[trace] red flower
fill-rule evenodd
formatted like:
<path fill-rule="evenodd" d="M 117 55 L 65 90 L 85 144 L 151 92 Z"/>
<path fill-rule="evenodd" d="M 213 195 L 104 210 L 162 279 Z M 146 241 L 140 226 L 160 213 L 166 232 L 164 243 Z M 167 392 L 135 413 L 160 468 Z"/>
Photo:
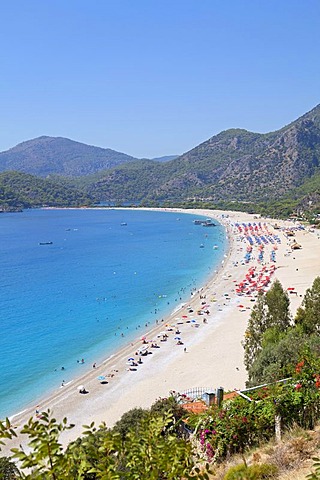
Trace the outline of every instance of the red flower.
<path fill-rule="evenodd" d="M 295 369 L 296 373 L 300 373 L 302 368 L 304 365 L 304 360 L 303 360 L 297 364 Z"/>
<path fill-rule="evenodd" d="M 296 383 L 295 389 L 298 390 L 302 388 L 302 386 L 299 382 L 297 385 Z"/>

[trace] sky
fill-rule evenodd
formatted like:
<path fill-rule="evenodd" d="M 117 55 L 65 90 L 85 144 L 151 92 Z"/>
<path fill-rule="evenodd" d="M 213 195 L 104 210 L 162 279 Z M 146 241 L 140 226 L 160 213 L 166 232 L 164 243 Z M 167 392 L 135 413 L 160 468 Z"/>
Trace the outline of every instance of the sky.
<path fill-rule="evenodd" d="M 37 0 L 0 0 L 0 151 L 6 150 L 21 142 L 44 135 L 65 137 L 88 144 L 116 150 L 140 158 L 150 158 L 173 154 L 182 154 L 221 131 L 230 128 L 241 128 L 262 133 L 277 130 L 320 104 L 320 0 Z"/>

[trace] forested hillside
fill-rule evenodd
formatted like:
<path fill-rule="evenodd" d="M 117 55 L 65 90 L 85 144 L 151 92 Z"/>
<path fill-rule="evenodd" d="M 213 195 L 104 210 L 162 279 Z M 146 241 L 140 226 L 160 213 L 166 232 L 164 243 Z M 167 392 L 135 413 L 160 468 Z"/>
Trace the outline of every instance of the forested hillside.
<path fill-rule="evenodd" d="M 61 199 L 61 189 L 70 188 L 81 202 L 87 198 L 95 202 L 108 202 L 115 204 L 133 202 L 147 205 L 180 204 L 204 204 L 208 207 L 243 209 L 269 215 L 288 215 L 308 211 L 319 213 L 320 201 L 320 104 L 308 113 L 278 131 L 264 134 L 254 133 L 239 129 L 231 129 L 218 134 L 177 158 L 168 161 L 138 160 L 111 150 L 92 147 L 62 138 L 43 137 L 23 143 L 6 152 L 0 153 L 0 171 L 9 168 L 36 174 L 51 179 L 49 198 L 43 193 L 40 200 L 35 193 L 30 193 L 26 204 L 33 205 L 32 197 L 37 197 L 37 202 L 54 204 L 56 198 Z M 15 189 L 16 182 L 9 191 L 16 204 L 22 204 L 21 193 Z M 58 194 L 53 193 L 55 184 Z M 35 179 L 30 182 L 35 186 Z"/>
<path fill-rule="evenodd" d="M 7 151 L 0 153 L 0 171 L 14 170 L 39 176 L 44 177 L 51 175 L 74 176 L 79 176 L 91 174 L 103 170 L 108 169 L 120 164 L 137 160 L 130 156 L 110 149 L 106 149 L 88 145 L 65 138 L 43 136 L 38 138 L 21 143 Z"/>
<path fill-rule="evenodd" d="M 43 206 L 71 206 L 92 205 L 92 199 L 86 194 L 74 188 L 67 186 L 58 185 L 50 180 L 42 179 L 26 174 L 18 172 L 6 172 L 0 174 L 0 209 L 3 211 Z"/>

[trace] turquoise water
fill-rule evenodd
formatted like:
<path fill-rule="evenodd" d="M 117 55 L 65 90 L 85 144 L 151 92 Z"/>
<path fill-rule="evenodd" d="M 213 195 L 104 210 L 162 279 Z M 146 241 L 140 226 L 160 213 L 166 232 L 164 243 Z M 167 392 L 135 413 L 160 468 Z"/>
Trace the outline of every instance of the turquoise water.
<path fill-rule="evenodd" d="M 91 367 L 92 363 L 103 359 L 144 332 L 189 297 L 192 289 L 201 286 L 221 262 L 226 249 L 225 233 L 222 226 L 207 228 L 192 223 L 196 216 L 176 213 L 127 210 L 32 210 L 11 214 L 2 214 L 0 218 L 0 314 L 1 328 L 0 345 L 1 359 L 0 382 L 0 418 L 14 414 L 26 407 L 51 390 L 58 388 L 63 380 L 68 381 Z M 85 364 L 77 363 L 84 357 Z M 53 244 L 38 245 L 49 242 Z"/>

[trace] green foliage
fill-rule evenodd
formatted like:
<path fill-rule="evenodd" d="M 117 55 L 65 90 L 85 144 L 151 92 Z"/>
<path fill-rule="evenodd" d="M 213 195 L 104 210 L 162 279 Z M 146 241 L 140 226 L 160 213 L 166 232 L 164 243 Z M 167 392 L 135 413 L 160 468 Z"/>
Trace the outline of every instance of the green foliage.
<path fill-rule="evenodd" d="M 240 464 L 230 468 L 224 477 L 224 480 L 257 480 L 274 478 L 277 473 L 277 466 L 270 464 L 254 464 L 250 466 L 244 464 Z"/>
<path fill-rule="evenodd" d="M 0 480 L 16 480 L 20 478 L 21 478 L 19 471 L 15 464 L 9 458 L 5 457 L 1 457 L 0 460 Z"/>
<path fill-rule="evenodd" d="M 291 327 L 289 335 L 283 335 L 279 343 L 269 342 L 267 347 L 261 352 L 267 356 L 271 348 L 279 348 L 278 354 L 283 362 L 283 350 L 285 350 L 290 362 L 286 365 L 286 373 L 291 377 L 284 381 L 263 386 L 246 392 L 248 398 L 246 399 L 241 396 L 223 403 L 222 408 L 213 407 L 200 416 L 190 417 L 190 426 L 195 429 L 202 453 L 208 460 L 224 458 L 234 453 L 242 453 L 247 449 L 273 437 L 276 416 L 281 418 L 282 429 L 286 429 L 295 424 L 305 429 L 313 429 L 320 412 L 320 355 L 302 341 L 300 347 L 295 349 L 298 356 L 296 361 L 293 365 L 291 361 L 292 351 L 302 339 L 308 337 L 302 332 Z M 318 335 L 312 338 L 320 345 Z M 274 361 L 272 367 L 277 366 Z"/>
<path fill-rule="evenodd" d="M 252 311 L 243 345 L 245 350 L 245 362 L 248 372 L 248 379 L 247 386 L 252 386 L 262 383 L 272 382 L 290 376 L 292 372 L 292 365 L 296 364 L 306 348 L 310 349 L 316 356 L 320 356 L 320 338 L 319 334 L 320 320 L 320 276 L 314 280 L 312 287 L 307 290 L 301 306 L 297 311 L 294 321 L 295 325 L 290 327 L 289 300 L 287 293 L 282 288 L 280 282 L 275 282 L 267 294 L 259 298 Z"/>
<path fill-rule="evenodd" d="M 123 414 L 121 418 L 114 424 L 113 431 L 120 434 L 123 439 L 127 436 L 126 435 L 129 430 L 135 431 L 137 433 L 140 429 L 141 424 L 145 418 L 149 417 L 149 412 L 141 408 L 134 408 Z"/>
<path fill-rule="evenodd" d="M 85 428 L 81 439 L 71 443 L 64 452 L 59 439 L 61 433 L 71 428 L 65 418 L 60 424 L 52 417 L 49 411 L 41 413 L 41 419 L 30 419 L 27 425 L 23 426 L 22 433 L 28 436 L 29 440 L 27 453 L 22 449 L 12 449 L 15 458 L 19 460 L 22 469 L 21 478 L 33 480 L 49 479 L 56 480 L 79 479 L 90 480 L 100 479 L 113 480 L 156 480 L 161 479 L 165 480 L 196 479 L 203 480 L 207 479 L 208 465 L 201 469 L 196 466 L 191 443 L 177 438 L 170 426 L 172 422 L 172 415 L 168 413 L 163 416 L 157 415 L 146 415 L 122 436 L 118 432 L 106 429 L 104 424 L 98 431 L 93 423 Z M 10 427 L 10 423 L 2 429 L 2 436 Z"/>
<path fill-rule="evenodd" d="M 163 415 L 167 413 L 171 414 L 174 421 L 175 422 L 179 421 L 181 418 L 185 417 L 185 411 L 179 402 L 179 396 L 172 392 L 170 396 L 166 398 L 161 398 L 156 401 L 152 405 L 149 412 L 153 415 Z"/>
<path fill-rule="evenodd" d="M 50 180 L 37 178 L 31 175 L 15 172 L 6 172 L 0 174 L 0 208 L 6 210 L 11 210 L 24 208 L 37 207 L 45 205 L 50 206 L 75 206 L 88 205 L 92 204 L 92 200 L 88 195 L 73 188 L 63 185 L 58 185 Z"/>
<path fill-rule="evenodd" d="M 196 427 L 197 436 L 203 455 L 210 461 L 224 458 L 235 453 L 243 453 L 246 448 L 256 445 L 260 442 L 270 439 L 274 433 L 274 424 L 275 406 L 272 401 L 258 402 L 250 402 L 239 396 L 229 402 L 224 402 L 221 410 L 214 406 L 200 417 L 194 416 L 190 423 L 199 421 Z"/>
<path fill-rule="evenodd" d="M 265 383 L 269 383 L 292 376 L 292 366 L 297 364 L 302 354 L 305 347 L 308 346 L 318 355 L 320 355 L 320 337 L 317 335 L 307 335 L 299 329 L 290 327 L 287 332 L 280 335 L 274 335 L 274 329 L 267 330 L 263 337 L 262 348 L 252 365 L 249 365 L 247 386 L 249 387 Z"/>
<path fill-rule="evenodd" d="M 55 419 L 50 417 L 50 411 L 41 413 L 41 419 L 36 419 L 30 418 L 29 422 L 23 427 L 21 433 L 28 435 L 30 440 L 29 445 L 31 448 L 30 452 L 26 453 L 21 449 L 12 449 L 14 457 L 18 459 L 21 465 L 21 469 L 32 469 L 32 476 L 26 475 L 25 478 L 42 478 L 43 475 L 47 475 L 47 478 L 63 480 L 70 478 L 69 474 L 70 464 L 67 457 L 64 455 L 62 445 L 59 441 L 60 433 L 66 430 L 71 429 L 74 425 L 68 425 L 65 418 L 59 425 Z"/>
<path fill-rule="evenodd" d="M 317 277 L 314 281 L 312 287 L 307 290 L 303 299 L 302 306 L 298 311 L 295 319 L 295 323 L 301 326 L 304 332 L 308 334 L 316 333 L 320 333 L 320 277 Z"/>
<path fill-rule="evenodd" d="M 248 326 L 245 333 L 245 337 L 243 342 L 244 352 L 244 363 L 248 371 L 255 360 L 261 350 L 262 344 L 263 335 L 267 328 L 267 317 L 266 304 L 264 295 L 260 292 L 258 295 L 257 300 L 252 309 L 252 311 L 248 322 Z"/>
<path fill-rule="evenodd" d="M 266 294 L 260 293 L 252 310 L 243 342 L 244 352 L 244 363 L 248 372 L 261 352 L 263 342 L 267 339 L 266 335 L 268 330 L 272 328 L 272 334 L 276 338 L 290 326 L 289 301 L 288 294 L 283 289 L 279 281 L 277 279 L 272 285 L 270 289 Z M 271 335 L 271 330 L 269 336 Z"/>
<path fill-rule="evenodd" d="M 318 457 L 314 457 L 313 460 L 314 462 L 313 467 L 314 471 L 307 475 L 306 479 L 309 480 L 320 480 L 320 460 Z"/>
<path fill-rule="evenodd" d="M 289 308 L 290 301 L 287 292 L 283 288 L 281 284 L 278 280 L 275 280 L 270 288 L 265 295 L 265 298 L 267 310 L 267 328 L 277 328 L 279 332 L 283 332 L 289 327 L 291 322 Z"/>

